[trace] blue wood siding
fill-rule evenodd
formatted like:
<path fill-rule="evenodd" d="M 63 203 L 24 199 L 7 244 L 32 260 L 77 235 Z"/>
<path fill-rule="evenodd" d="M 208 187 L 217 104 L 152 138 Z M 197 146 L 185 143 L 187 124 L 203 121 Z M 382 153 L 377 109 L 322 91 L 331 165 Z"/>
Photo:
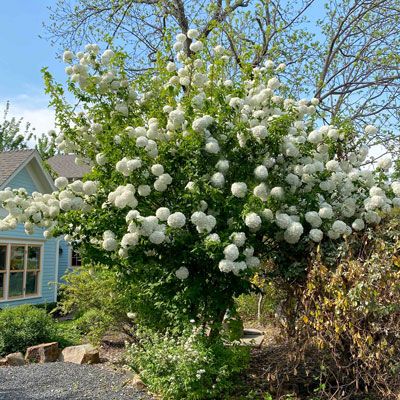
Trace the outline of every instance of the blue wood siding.
<path fill-rule="evenodd" d="M 39 191 L 38 190 L 30 175 L 26 169 L 24 168 L 17 174 L 7 186 L 8 186 L 14 189 L 25 188 L 30 194 L 35 191 Z"/>
<path fill-rule="evenodd" d="M 9 306 L 14 306 L 22 304 L 41 304 L 54 302 L 56 293 L 56 283 L 58 280 L 57 265 L 58 239 L 54 239 L 44 240 L 43 233 L 44 229 L 40 228 L 36 228 L 33 235 L 27 235 L 21 223 L 17 228 L 11 231 L 6 231 L 0 232 L 0 240 L 3 242 L 13 243 L 13 240 L 19 243 L 40 242 L 43 246 L 43 252 L 42 269 L 40 275 L 40 293 L 38 297 L 26 298 L 12 300 L 0 301 L 0 309 Z M 38 190 L 29 173 L 23 168 L 13 179 L 8 186 L 12 188 L 24 188 L 30 193 Z"/>
<path fill-rule="evenodd" d="M 70 250 L 70 246 L 64 240 L 60 240 L 60 249 L 61 249 L 59 257 L 59 264 L 58 277 L 59 281 L 63 281 L 62 278 L 66 273 L 70 271 Z"/>

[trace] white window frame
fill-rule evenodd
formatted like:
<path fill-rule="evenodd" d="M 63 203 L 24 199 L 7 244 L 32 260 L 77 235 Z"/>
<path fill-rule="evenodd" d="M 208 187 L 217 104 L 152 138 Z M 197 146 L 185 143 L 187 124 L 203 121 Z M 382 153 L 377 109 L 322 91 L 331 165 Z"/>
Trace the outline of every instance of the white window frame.
<path fill-rule="evenodd" d="M 42 277 L 43 271 L 44 249 L 44 241 L 29 241 L 14 239 L 7 240 L 0 240 L 0 246 L 7 246 L 6 261 L 6 269 L 4 286 L 3 291 L 3 296 L 0 300 L 0 303 L 4 302 L 19 301 L 19 300 L 37 298 L 42 296 Z M 9 297 L 9 286 L 10 272 L 11 250 L 12 246 L 25 246 L 24 265 L 24 269 L 19 271 L 23 272 L 23 293 L 21 296 L 17 296 Z M 37 293 L 27 295 L 26 292 L 27 259 L 27 250 L 28 246 L 39 247 L 40 249 L 40 257 L 39 268 L 37 271 Z"/>

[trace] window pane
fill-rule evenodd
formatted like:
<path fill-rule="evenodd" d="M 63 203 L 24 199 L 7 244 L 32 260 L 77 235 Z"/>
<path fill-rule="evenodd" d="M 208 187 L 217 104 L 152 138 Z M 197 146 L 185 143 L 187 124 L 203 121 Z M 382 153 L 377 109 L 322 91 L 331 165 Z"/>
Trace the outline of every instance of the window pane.
<path fill-rule="evenodd" d="M 12 272 L 10 273 L 9 286 L 9 297 L 11 297 L 22 296 L 23 292 L 23 272 Z"/>
<path fill-rule="evenodd" d="M 71 261 L 71 265 L 72 267 L 76 267 L 81 266 L 81 258 L 79 253 L 74 250 L 72 250 Z"/>
<path fill-rule="evenodd" d="M 26 287 L 25 294 L 28 295 L 36 294 L 37 293 L 38 279 L 38 273 L 36 272 L 27 272 L 26 279 Z"/>
<path fill-rule="evenodd" d="M 4 273 L 0 273 L 0 299 L 4 297 L 4 279 L 5 275 Z"/>
<path fill-rule="evenodd" d="M 12 246 L 11 249 L 10 270 L 23 270 L 24 268 L 24 257 L 25 247 L 23 246 Z"/>
<path fill-rule="evenodd" d="M 5 246 L 0 246 L 0 270 L 6 270 L 6 261 L 7 247 Z"/>
<path fill-rule="evenodd" d="M 39 269 L 40 267 L 40 247 L 34 246 L 30 246 L 29 245 L 28 250 L 27 269 Z"/>

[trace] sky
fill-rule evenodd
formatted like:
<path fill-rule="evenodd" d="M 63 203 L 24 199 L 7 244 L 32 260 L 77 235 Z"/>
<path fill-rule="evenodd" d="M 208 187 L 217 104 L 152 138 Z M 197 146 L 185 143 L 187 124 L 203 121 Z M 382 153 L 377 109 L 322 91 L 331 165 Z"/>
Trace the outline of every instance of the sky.
<path fill-rule="evenodd" d="M 49 19 L 49 12 L 47 7 L 54 4 L 56 0 L 0 0 L 0 48 L 2 53 L 0 57 L 0 113 L 2 114 L 6 102 L 10 100 L 10 116 L 23 117 L 26 122 L 30 122 L 32 126 L 36 128 L 37 133 L 46 132 L 54 127 L 54 113 L 47 107 L 49 99 L 45 94 L 42 76 L 40 70 L 47 66 L 57 81 L 64 82 L 64 65 L 61 61 L 56 59 L 56 51 L 47 40 L 38 37 L 45 34 L 42 22 Z"/>

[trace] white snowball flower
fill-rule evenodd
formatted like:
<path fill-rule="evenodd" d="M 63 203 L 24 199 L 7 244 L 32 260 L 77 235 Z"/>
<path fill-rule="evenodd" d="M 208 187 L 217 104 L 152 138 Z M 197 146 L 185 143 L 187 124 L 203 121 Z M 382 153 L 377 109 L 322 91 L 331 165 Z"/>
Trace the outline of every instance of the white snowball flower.
<path fill-rule="evenodd" d="M 247 257 L 245 262 L 248 268 L 258 268 L 260 264 L 260 259 L 258 257 L 250 256 L 252 257 Z"/>
<path fill-rule="evenodd" d="M 217 172 L 212 175 L 211 180 L 210 178 L 211 183 L 214 187 L 221 188 L 223 187 L 225 183 L 225 179 L 224 175 L 220 172 Z"/>
<path fill-rule="evenodd" d="M 194 52 L 198 52 L 202 50 L 204 47 L 203 43 L 200 41 L 194 41 L 196 42 L 192 42 L 189 48 L 190 48 L 190 50 Z"/>
<path fill-rule="evenodd" d="M 296 187 L 301 186 L 301 182 L 298 176 L 292 173 L 290 173 L 286 176 L 285 180 L 288 184 L 294 187 Z"/>
<path fill-rule="evenodd" d="M 356 231 L 360 231 L 364 229 L 365 228 L 365 224 L 363 220 L 364 219 L 357 218 L 359 219 L 355 219 L 352 224 L 352 228 Z"/>
<path fill-rule="evenodd" d="M 364 129 L 367 134 L 371 135 L 375 135 L 378 131 L 378 130 L 375 126 L 371 125 L 367 125 Z"/>
<path fill-rule="evenodd" d="M 68 184 L 68 179 L 64 177 L 58 177 L 54 182 L 55 186 L 60 190 L 64 189 Z"/>
<path fill-rule="evenodd" d="M 193 121 L 192 126 L 193 130 L 198 133 L 202 133 L 203 132 L 214 122 L 214 118 L 208 115 L 204 115 L 204 116 L 198 118 Z"/>
<path fill-rule="evenodd" d="M 227 160 L 219 160 L 216 165 L 216 168 L 222 173 L 226 173 L 229 169 L 229 161 Z M 400 188 L 400 183 L 399 186 Z"/>
<path fill-rule="evenodd" d="M 166 67 L 167 71 L 171 73 L 175 71 L 176 69 L 176 64 L 173 62 L 168 62 Z"/>
<path fill-rule="evenodd" d="M 214 234 L 209 234 L 205 239 L 206 242 L 211 243 L 220 243 L 221 241 L 220 236 L 216 233 L 212 233 Z"/>
<path fill-rule="evenodd" d="M 97 164 L 102 165 L 106 165 L 108 160 L 106 155 L 102 153 L 100 153 L 96 155 L 96 160 Z"/>
<path fill-rule="evenodd" d="M 312 211 L 305 213 L 305 218 L 308 223 L 314 228 L 317 228 L 321 226 L 322 222 L 322 220 L 320 216 L 317 212 L 313 211 Z"/>
<path fill-rule="evenodd" d="M 292 224 L 285 230 L 284 234 L 284 238 L 288 243 L 293 244 L 297 243 L 300 239 L 301 235 L 303 234 L 304 230 L 303 226 L 298 222 L 292 222 Z"/>
<path fill-rule="evenodd" d="M 261 216 L 268 221 L 272 221 L 274 217 L 274 215 L 272 211 L 273 210 L 271 210 L 267 208 L 266 208 L 261 212 Z"/>
<path fill-rule="evenodd" d="M 184 214 L 180 212 L 175 212 L 168 217 L 167 222 L 168 225 L 173 228 L 181 228 L 185 225 L 186 221 L 186 218 Z"/>
<path fill-rule="evenodd" d="M 160 175 L 164 174 L 164 167 L 160 164 L 155 164 L 151 166 L 151 173 L 156 176 L 162 176 Z"/>
<path fill-rule="evenodd" d="M 293 222 L 291 218 L 288 214 L 284 213 L 277 213 L 275 219 L 276 224 L 282 229 L 287 229 L 292 223 Z"/>
<path fill-rule="evenodd" d="M 261 125 L 251 128 L 251 130 L 253 135 L 257 140 L 265 139 L 268 133 L 266 127 L 262 125 Z"/>
<path fill-rule="evenodd" d="M 245 225 L 254 231 L 258 230 L 261 226 L 262 221 L 259 215 L 253 212 L 251 212 L 245 216 Z"/>
<path fill-rule="evenodd" d="M 322 132 L 318 130 L 311 131 L 307 138 L 308 142 L 315 144 L 322 142 L 323 138 Z"/>
<path fill-rule="evenodd" d="M 244 245 L 246 241 L 246 234 L 243 232 L 235 232 L 230 235 L 230 238 L 234 244 L 238 247 L 240 247 Z"/>
<path fill-rule="evenodd" d="M 161 207 L 156 210 L 156 217 L 161 221 L 167 221 L 167 220 L 170 215 L 171 214 L 169 209 L 165 207 Z"/>
<path fill-rule="evenodd" d="M 138 188 L 138 194 L 141 196 L 145 197 L 151 194 L 151 189 L 149 185 L 140 185 Z"/>
<path fill-rule="evenodd" d="M 340 220 L 336 220 L 332 225 L 332 227 L 331 229 L 335 232 L 336 232 L 340 235 L 344 234 L 346 232 L 347 228 L 347 227 L 346 223 Z"/>
<path fill-rule="evenodd" d="M 85 194 L 90 196 L 91 195 L 95 194 L 97 190 L 97 183 L 93 181 L 87 181 L 83 183 L 83 191 Z"/>
<path fill-rule="evenodd" d="M 149 239 L 151 243 L 155 244 L 159 244 L 163 243 L 165 239 L 165 235 L 164 232 L 157 230 L 150 234 Z"/>
<path fill-rule="evenodd" d="M 379 160 L 377 167 L 382 169 L 386 171 L 389 170 L 392 166 L 392 160 L 388 157 L 382 158 L 384 159 Z"/>
<path fill-rule="evenodd" d="M 334 160 L 331 160 L 327 162 L 325 166 L 328 171 L 333 171 L 331 172 L 339 171 L 340 169 L 340 165 L 338 161 Z"/>
<path fill-rule="evenodd" d="M 179 269 L 175 271 L 175 274 L 178 279 L 183 280 L 187 279 L 189 275 L 189 270 L 185 267 L 180 267 Z"/>
<path fill-rule="evenodd" d="M 400 197 L 400 181 L 396 181 L 392 183 L 391 186 L 392 189 L 394 194 L 398 197 Z"/>
<path fill-rule="evenodd" d="M 221 272 L 227 273 L 232 272 L 234 264 L 233 261 L 228 260 L 224 259 L 219 262 L 219 268 Z"/>
<path fill-rule="evenodd" d="M 270 194 L 273 197 L 279 200 L 282 200 L 284 196 L 284 189 L 281 187 L 275 187 L 271 189 Z"/>
<path fill-rule="evenodd" d="M 259 166 L 255 168 L 254 173 L 257 179 L 261 180 L 265 180 L 268 176 L 268 172 L 267 168 L 263 165 L 259 165 Z"/>
<path fill-rule="evenodd" d="M 246 183 L 242 182 L 236 182 L 231 185 L 231 191 L 233 196 L 240 198 L 244 198 L 246 195 L 247 191 L 247 187 Z"/>
<path fill-rule="evenodd" d="M 185 42 L 186 38 L 187 38 L 185 34 L 184 33 L 180 33 L 176 35 L 176 41 L 179 42 Z"/>
<path fill-rule="evenodd" d="M 196 39 L 199 35 L 200 34 L 198 30 L 196 29 L 189 29 L 187 32 L 187 37 L 191 39 Z"/>
<path fill-rule="evenodd" d="M 312 241 L 317 242 L 317 243 L 322 241 L 323 237 L 323 232 L 319 229 L 311 229 L 309 233 L 309 237 Z"/>
<path fill-rule="evenodd" d="M 224 248 L 223 252 L 225 256 L 225 260 L 226 259 L 230 261 L 235 261 L 239 256 L 239 252 L 238 247 L 234 244 L 230 244 Z"/>
<path fill-rule="evenodd" d="M 107 237 L 103 240 L 102 247 L 107 251 L 114 251 L 117 249 L 118 243 L 113 237 Z"/>
<path fill-rule="evenodd" d="M 74 57 L 74 55 L 70 50 L 69 52 L 68 50 L 63 53 L 63 61 L 67 63 L 71 63 Z"/>
<path fill-rule="evenodd" d="M 318 213 L 321 218 L 324 219 L 329 219 L 333 218 L 334 214 L 332 208 L 333 207 L 328 206 L 324 206 L 322 207 L 321 207 Z"/>
<path fill-rule="evenodd" d="M 165 191 L 167 189 L 167 185 L 159 180 L 158 178 L 154 183 L 153 185 L 156 191 L 161 192 Z"/>
<path fill-rule="evenodd" d="M 220 149 L 219 145 L 217 141 L 210 141 L 206 143 L 205 148 L 205 149 L 208 153 L 215 154 L 219 153 Z"/>
<path fill-rule="evenodd" d="M 253 194 L 257 197 L 258 197 L 263 201 L 267 201 L 268 199 L 268 192 L 267 187 L 263 181 L 262 183 L 256 186 L 253 190 Z"/>

